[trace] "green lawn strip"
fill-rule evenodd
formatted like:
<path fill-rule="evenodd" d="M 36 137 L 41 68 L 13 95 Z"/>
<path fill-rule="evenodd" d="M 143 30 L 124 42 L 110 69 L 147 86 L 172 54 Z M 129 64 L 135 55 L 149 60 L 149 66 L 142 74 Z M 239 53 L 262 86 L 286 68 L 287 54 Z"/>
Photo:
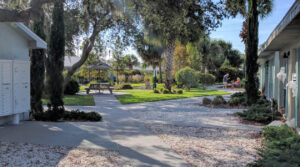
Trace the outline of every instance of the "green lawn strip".
<path fill-rule="evenodd" d="M 145 85 L 145 83 L 129 83 L 133 88 L 140 87 L 146 86 Z M 164 86 L 164 84 L 162 83 L 158 83 L 157 85 L 157 89 L 163 88 Z M 151 85 L 152 87 L 152 84 Z"/>
<path fill-rule="evenodd" d="M 94 97 L 91 95 L 65 95 L 63 99 L 65 105 L 68 106 L 95 106 L 95 104 Z M 42 101 L 44 105 L 47 105 L 49 102 L 49 100 L 47 99 L 43 99 Z"/>
<path fill-rule="evenodd" d="M 188 92 L 186 91 L 185 90 L 183 94 L 154 94 L 152 90 L 123 90 L 119 92 L 124 92 L 129 94 L 120 95 L 116 95 L 116 98 L 123 104 L 127 104 L 140 103 L 158 101 L 169 100 L 185 98 L 196 97 L 204 96 L 221 95 L 226 95 L 230 93 L 221 91 L 213 90 L 206 90 L 196 89 L 192 89 Z"/>

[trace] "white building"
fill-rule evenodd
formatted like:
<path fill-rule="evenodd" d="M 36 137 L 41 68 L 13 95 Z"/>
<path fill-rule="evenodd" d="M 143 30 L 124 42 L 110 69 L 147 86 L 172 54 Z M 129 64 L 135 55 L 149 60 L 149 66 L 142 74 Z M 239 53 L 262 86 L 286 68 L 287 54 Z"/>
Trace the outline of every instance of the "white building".
<path fill-rule="evenodd" d="M 0 124 L 11 123 L 18 124 L 20 120 L 25 120 L 29 118 L 30 106 L 30 60 L 29 53 L 30 49 L 39 49 L 37 48 L 45 49 L 47 46 L 47 44 L 25 26 L 21 23 L 7 23 L 1 22 L 0 25 Z"/>
<path fill-rule="evenodd" d="M 300 83 L 299 81 L 300 71 L 299 60 L 300 62 L 300 0 L 296 0 L 295 2 L 286 15 L 279 24 L 274 30 L 268 39 L 263 45 L 259 53 L 260 75 L 260 84 L 261 90 L 265 90 L 265 94 L 269 99 L 273 98 L 277 100 L 279 109 L 285 110 L 287 120 L 289 125 L 300 128 L 300 108 L 299 95 L 300 91 L 299 87 Z"/>

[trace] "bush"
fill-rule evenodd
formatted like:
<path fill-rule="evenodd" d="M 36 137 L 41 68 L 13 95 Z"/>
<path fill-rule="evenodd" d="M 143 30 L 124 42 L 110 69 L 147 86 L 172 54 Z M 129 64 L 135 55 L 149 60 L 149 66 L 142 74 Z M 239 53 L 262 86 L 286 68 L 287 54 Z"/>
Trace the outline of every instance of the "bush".
<path fill-rule="evenodd" d="M 212 104 L 212 100 L 208 98 L 203 98 L 202 103 L 204 105 L 211 105 Z"/>
<path fill-rule="evenodd" d="M 287 167 L 300 166 L 300 158 L 299 160 L 300 154 L 300 136 L 291 128 L 286 125 L 284 125 L 280 127 L 265 127 L 263 133 L 263 135 L 266 139 L 263 144 L 264 148 L 259 150 L 259 154 L 260 158 L 253 163 L 248 166 L 257 167 L 271 167 L 276 166 L 281 167 Z"/>
<path fill-rule="evenodd" d="M 84 112 L 77 110 L 71 111 L 67 111 L 63 108 L 56 109 L 56 110 L 50 107 L 49 107 L 47 111 L 39 113 L 36 113 L 32 116 L 38 121 L 49 121 L 53 122 L 60 121 L 91 121 L 93 122 L 102 121 L 102 117 L 99 113 L 93 112 Z"/>
<path fill-rule="evenodd" d="M 114 89 L 119 90 L 124 90 L 133 89 L 133 88 L 130 84 L 124 83 L 125 84 L 115 85 Z"/>
<path fill-rule="evenodd" d="M 225 99 L 221 96 L 217 96 L 213 99 L 212 104 L 215 105 L 223 105 L 227 103 Z"/>
<path fill-rule="evenodd" d="M 155 90 L 154 88 L 153 93 L 157 94 L 161 93 L 156 89 Z"/>
<path fill-rule="evenodd" d="M 241 113 L 238 113 L 238 115 L 242 117 L 246 120 L 256 122 L 267 124 L 273 121 L 274 120 L 280 119 L 280 114 L 276 109 L 272 111 L 271 109 L 271 105 L 269 101 L 262 98 L 260 98 L 257 102 L 257 103 L 252 105 L 246 110 Z"/>
<path fill-rule="evenodd" d="M 198 73 L 197 74 L 198 81 L 202 84 L 203 88 L 204 90 L 206 86 L 213 85 L 215 82 L 216 77 L 214 75 L 206 73 L 207 74 L 201 73 L 200 72 Z"/>
<path fill-rule="evenodd" d="M 180 70 L 176 73 L 175 77 L 177 84 L 177 85 L 182 86 L 183 86 L 188 90 L 190 90 L 191 87 L 195 85 L 197 85 L 196 74 L 194 70 L 189 67 L 185 67 L 187 68 L 184 68 Z"/>
<path fill-rule="evenodd" d="M 140 83 L 144 81 L 143 76 L 139 75 L 133 75 L 130 80 L 131 82 L 136 83 Z"/>
<path fill-rule="evenodd" d="M 183 90 L 177 90 L 176 93 L 179 94 L 183 94 Z"/>
<path fill-rule="evenodd" d="M 170 94 L 171 92 L 167 89 L 162 89 L 161 93 L 164 94 Z"/>
<path fill-rule="evenodd" d="M 237 92 L 239 93 L 235 93 L 231 95 L 231 99 L 229 101 L 230 106 L 236 106 L 240 105 L 247 106 L 247 100 L 246 93 L 244 92 Z"/>
<path fill-rule="evenodd" d="M 71 95 L 73 95 L 79 92 L 80 88 L 80 87 L 79 83 L 75 80 L 71 80 L 66 86 L 64 92 L 64 94 Z"/>
<path fill-rule="evenodd" d="M 229 75 L 230 81 L 232 80 L 236 81 L 235 80 L 238 78 L 236 77 L 243 78 L 243 72 L 238 69 L 238 68 L 227 66 L 222 66 L 216 73 L 216 78 L 218 82 L 222 82 L 223 80 L 224 75 L 228 73 L 230 76 Z"/>

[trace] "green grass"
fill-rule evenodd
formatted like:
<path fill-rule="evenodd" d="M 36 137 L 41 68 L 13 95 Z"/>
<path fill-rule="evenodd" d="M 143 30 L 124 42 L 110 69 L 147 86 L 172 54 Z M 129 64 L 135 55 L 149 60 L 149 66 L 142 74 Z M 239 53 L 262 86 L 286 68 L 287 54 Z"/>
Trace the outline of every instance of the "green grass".
<path fill-rule="evenodd" d="M 130 84 L 133 88 L 145 86 L 145 83 L 130 83 Z M 157 84 L 157 89 L 163 88 L 164 86 L 164 84 L 163 83 L 159 84 L 161 83 Z M 151 85 L 152 87 L 152 84 Z"/>
<path fill-rule="evenodd" d="M 87 86 L 85 85 L 80 85 L 80 89 L 79 92 L 86 92 L 85 88 L 87 88 Z"/>
<path fill-rule="evenodd" d="M 127 104 L 140 103 L 157 101 L 170 100 L 177 99 L 194 97 L 205 96 L 219 95 L 223 95 L 230 94 L 227 92 L 212 90 L 206 90 L 196 89 L 192 89 L 188 92 L 186 91 L 185 90 L 183 94 L 154 94 L 152 90 L 123 90 L 119 92 L 125 92 L 129 94 L 120 95 L 116 95 L 116 98 L 123 104 Z"/>
<path fill-rule="evenodd" d="M 68 106 L 95 106 L 95 104 L 94 97 L 91 95 L 85 95 L 87 96 L 79 95 L 65 95 L 63 99 L 65 105 Z M 43 104 L 46 105 L 50 102 L 49 101 L 48 99 L 42 99 Z"/>

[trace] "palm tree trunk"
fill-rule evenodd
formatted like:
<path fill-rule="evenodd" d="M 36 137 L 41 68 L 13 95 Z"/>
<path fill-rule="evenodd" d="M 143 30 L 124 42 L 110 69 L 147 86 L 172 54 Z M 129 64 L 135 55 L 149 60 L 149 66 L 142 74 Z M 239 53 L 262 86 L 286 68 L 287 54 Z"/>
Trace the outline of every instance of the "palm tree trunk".
<path fill-rule="evenodd" d="M 159 72 L 160 78 L 159 79 L 160 81 L 158 82 L 162 83 L 162 63 L 163 62 L 159 61 Z"/>
<path fill-rule="evenodd" d="M 167 48 L 167 53 L 165 59 L 165 88 L 171 91 L 172 77 L 173 60 L 174 52 L 176 43 L 176 39 L 174 37 L 173 39 L 169 39 L 168 41 Z"/>
<path fill-rule="evenodd" d="M 258 77 L 257 79 L 258 66 L 257 62 L 258 56 L 258 25 L 259 27 L 258 17 L 257 4 L 256 0 L 249 0 L 249 8 L 248 29 L 247 35 L 246 52 L 246 84 L 245 89 L 246 87 L 247 98 L 248 104 L 253 104 L 257 101 L 258 97 Z"/>

